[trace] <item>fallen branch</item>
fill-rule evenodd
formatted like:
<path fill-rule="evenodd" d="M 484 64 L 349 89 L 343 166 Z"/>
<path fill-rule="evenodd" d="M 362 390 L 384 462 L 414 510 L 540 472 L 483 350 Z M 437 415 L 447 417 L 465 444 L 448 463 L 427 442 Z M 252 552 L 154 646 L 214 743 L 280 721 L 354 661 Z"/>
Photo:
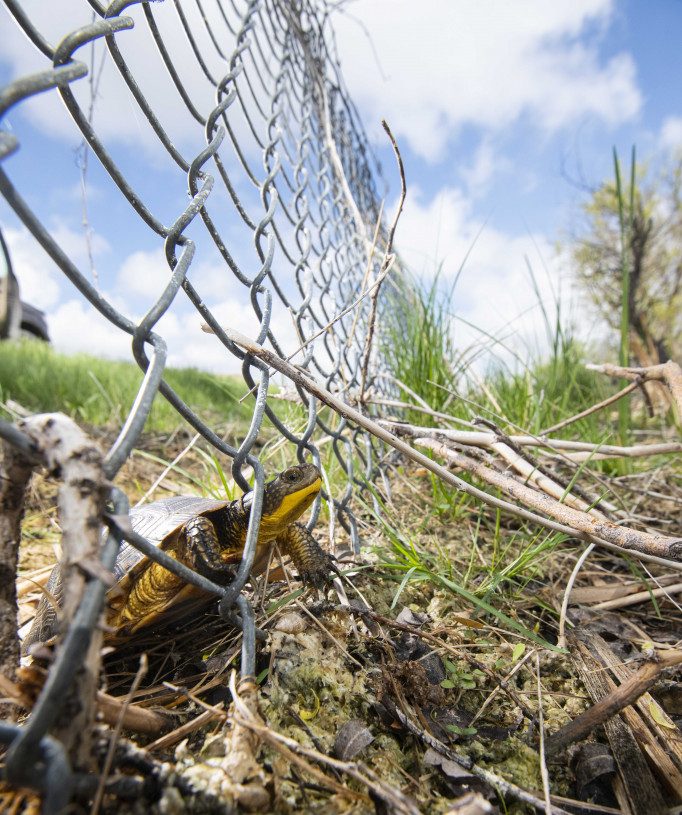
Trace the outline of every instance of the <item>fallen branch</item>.
<path fill-rule="evenodd" d="M 32 441 L 43 457 L 49 472 L 60 479 L 58 498 L 59 520 L 62 531 L 60 568 L 63 582 L 62 631 L 67 631 L 80 605 L 88 582 L 93 576 L 101 578 L 106 574 L 100 560 L 100 525 L 108 488 L 103 469 L 103 456 L 100 450 L 78 426 L 74 421 L 61 413 L 36 415 L 21 422 L 20 428 Z M 66 665 L 60 662 L 65 652 L 62 643 L 57 645 L 53 681 L 48 680 L 36 704 L 32 722 L 40 709 L 43 719 L 54 722 L 51 733 L 68 749 L 75 767 L 86 768 L 92 765 L 91 733 L 95 714 L 95 695 L 99 679 L 102 632 L 96 627 L 89 635 L 89 643 L 82 664 Z"/>
<path fill-rule="evenodd" d="M 592 514 L 578 510 L 546 495 L 433 439 L 416 439 L 415 443 L 430 450 L 447 459 L 450 464 L 456 466 L 498 488 L 514 499 L 523 503 L 594 539 L 604 540 L 627 551 L 635 551 L 668 559 L 677 560 L 682 559 L 682 539 L 644 532 L 612 523 L 602 516 Z"/>
<path fill-rule="evenodd" d="M 622 367 L 609 364 L 587 364 L 586 368 L 609 376 L 622 378 L 639 382 L 656 381 L 664 383 L 670 392 L 676 407 L 678 420 L 682 421 L 682 370 L 676 362 L 670 360 L 662 364 L 640 368 Z"/>
<path fill-rule="evenodd" d="M 600 444 L 573 440 L 549 439 L 540 436 L 522 435 L 510 435 L 509 439 L 518 446 L 539 447 L 551 450 L 584 452 L 590 456 L 637 457 L 652 455 L 670 454 L 682 452 L 682 443 L 676 442 L 624 446 Z M 393 428 L 397 433 L 414 437 L 444 438 L 465 445 L 492 449 L 498 438 L 494 433 L 482 431 L 468 431 L 443 428 L 422 427 L 403 423 L 380 420 L 380 424 Z"/>
<path fill-rule="evenodd" d="M 618 686 L 590 708 L 553 734 L 546 741 L 545 749 L 547 756 L 552 755 L 571 744 L 585 738 L 598 726 L 635 701 L 653 686 L 665 669 L 682 663 L 682 651 L 671 651 L 673 652 L 658 653 L 654 659 L 647 662 Z"/>
<path fill-rule="evenodd" d="M 424 454 L 416 450 L 386 428 L 348 405 L 314 380 L 311 375 L 298 369 L 272 352 L 232 329 L 224 329 L 230 339 L 310 393 L 341 415 L 391 446 L 439 477 L 446 483 L 489 505 L 497 507 L 530 521 L 572 537 L 613 547 L 622 553 L 632 554 L 638 551 L 643 559 L 656 557 L 656 561 L 676 570 L 682 570 L 682 564 L 667 557 L 659 557 L 637 550 L 624 549 L 622 545 L 616 545 L 599 536 L 594 524 L 586 531 L 549 519 L 497 497 L 469 484 Z M 682 540 L 657 536 L 664 545 L 657 548 L 667 550 L 666 540 L 679 546 L 682 555 Z M 638 540 L 645 534 L 611 525 L 626 535 L 631 532 Z"/>

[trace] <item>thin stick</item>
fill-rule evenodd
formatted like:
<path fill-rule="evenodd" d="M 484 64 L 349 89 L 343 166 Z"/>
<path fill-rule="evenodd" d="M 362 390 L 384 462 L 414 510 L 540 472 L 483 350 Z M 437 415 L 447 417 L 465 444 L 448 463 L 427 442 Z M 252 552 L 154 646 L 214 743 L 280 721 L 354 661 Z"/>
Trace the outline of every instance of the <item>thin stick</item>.
<path fill-rule="evenodd" d="M 640 386 L 641 380 L 636 380 L 615 394 L 600 402 L 546 429 L 540 431 L 539 435 L 542 436 L 555 432 L 612 404 L 625 396 Z"/>
<path fill-rule="evenodd" d="M 663 596 L 667 596 L 682 592 L 682 583 L 675 583 L 675 584 L 650 590 L 646 590 L 620 597 L 598 603 L 591 607 L 595 609 L 608 610 L 625 607 L 637 604 L 641 602 L 645 602 L 650 599 Z"/>
<path fill-rule="evenodd" d="M 566 647 L 565 631 L 568 607 L 571 593 L 576 579 L 585 561 L 595 547 L 593 543 L 587 546 L 578 559 L 572 571 L 564 592 L 560 615 L 557 645 L 562 648 Z"/>
<path fill-rule="evenodd" d="M 148 669 L 147 653 L 143 652 L 140 657 L 139 667 L 132 684 L 123 704 L 114 730 L 111 736 L 104 764 L 102 770 L 98 786 L 91 810 L 91 815 L 97 815 L 103 799 L 106 782 L 112 767 L 116 746 L 122 729 L 127 709 Z"/>
<path fill-rule="evenodd" d="M 367 290 L 363 291 L 357 299 L 351 304 L 332 318 L 327 324 L 306 340 L 301 343 L 298 348 L 286 357 L 286 361 L 290 361 L 295 357 L 309 345 L 332 327 L 337 322 L 354 309 L 381 284 L 390 271 L 395 261 L 395 256 L 392 255 L 387 266 Z M 201 328 L 204 333 L 214 333 L 212 327 L 205 323 L 202 323 Z M 239 399 L 240 404 L 251 394 L 257 390 L 257 386 L 255 386 Z"/>
<path fill-rule="evenodd" d="M 433 410 L 430 408 L 398 400 L 387 399 L 376 397 L 364 400 L 369 403 L 387 407 L 393 407 L 403 409 L 407 409 L 426 414 L 441 420 L 470 427 L 473 426 L 472 422 L 443 412 Z"/>
<path fill-rule="evenodd" d="M 537 680 L 538 714 L 539 748 L 540 768 L 544 795 L 546 815 L 551 815 L 552 811 L 552 806 L 550 798 L 550 783 L 545 753 L 544 718 L 542 704 L 542 694 L 540 668 L 540 659 L 539 652 L 536 651 L 536 676 Z"/>
<path fill-rule="evenodd" d="M 511 671 L 508 672 L 492 691 L 478 709 L 472 720 L 470 721 L 469 726 L 473 726 L 478 719 L 480 718 L 487 708 L 502 689 L 508 687 L 511 679 L 535 653 L 535 649 L 529 651 L 526 655 L 515 664 Z"/>
<path fill-rule="evenodd" d="M 549 439 L 536 436 L 518 434 L 507 437 L 515 444 L 524 447 L 545 447 L 557 451 L 573 451 L 584 452 L 592 455 L 607 454 L 620 457 L 636 457 L 644 455 L 656 455 L 682 452 L 682 443 L 676 442 L 622 446 L 563 439 Z M 469 446 L 490 448 L 499 440 L 495 434 L 489 431 L 470 431 L 445 428 L 422 427 L 405 423 L 380 420 L 381 424 L 396 428 L 403 435 L 443 438 Z"/>
<path fill-rule="evenodd" d="M 162 482 L 166 476 L 184 457 L 192 448 L 201 437 L 197 432 L 184 449 L 177 455 L 171 463 L 166 466 L 162 472 L 136 504 L 135 507 L 142 505 L 153 493 Z"/>
<path fill-rule="evenodd" d="M 148 752 L 165 749 L 177 743 L 192 733 L 209 723 L 218 720 L 224 720 L 228 717 L 224 711 L 221 713 L 210 710 L 206 710 L 194 719 L 184 724 L 178 728 L 166 734 L 144 748 Z"/>
<path fill-rule="evenodd" d="M 402 401 L 371 396 L 364 399 L 365 404 L 369 404 L 408 410 L 410 410 L 428 415 L 441 420 L 470 427 L 474 426 L 472 422 L 441 412 L 430 409 L 421 405 Z M 295 390 L 282 388 L 277 392 L 269 393 L 269 397 L 297 403 L 300 403 L 300 396 Z M 359 401 L 353 392 L 346 392 L 349 402 L 356 403 Z M 381 420 L 391 424 L 390 420 Z"/>
<path fill-rule="evenodd" d="M 406 184 L 403 161 L 396 141 L 386 121 L 382 119 L 382 125 L 390 140 L 397 161 L 401 184 L 401 192 L 396 213 L 389 231 L 382 269 L 387 266 L 392 255 L 393 240 L 397 226 L 403 207 L 406 196 Z M 361 371 L 360 400 L 363 400 L 365 392 L 375 325 L 380 286 L 377 285 L 372 295 L 370 313 L 363 360 Z"/>

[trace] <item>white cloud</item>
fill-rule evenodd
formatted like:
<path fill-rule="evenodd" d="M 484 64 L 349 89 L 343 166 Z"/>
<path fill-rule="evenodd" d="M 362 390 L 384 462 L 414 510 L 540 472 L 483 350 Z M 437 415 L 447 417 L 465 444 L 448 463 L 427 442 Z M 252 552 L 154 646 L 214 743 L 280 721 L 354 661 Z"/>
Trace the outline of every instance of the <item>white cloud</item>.
<path fill-rule="evenodd" d="M 487 190 L 493 179 L 499 179 L 500 174 L 508 171 L 511 167 L 511 163 L 496 151 L 490 138 L 484 138 L 481 142 L 476 151 L 470 166 L 462 168 L 460 173 L 470 195 L 479 195 Z"/>
<path fill-rule="evenodd" d="M 136 302 L 142 297 L 153 302 L 160 296 L 171 277 L 171 272 L 162 248 L 149 251 L 136 251 L 126 257 L 120 267 L 117 278 L 119 289 L 128 296 L 133 296 Z"/>
<path fill-rule="evenodd" d="M 678 116 L 672 116 L 665 119 L 661 129 L 660 142 L 663 149 L 674 150 L 679 151 L 682 147 L 682 117 Z"/>
<path fill-rule="evenodd" d="M 572 296 L 566 281 L 561 282 L 560 267 L 550 242 L 542 235 L 512 235 L 486 225 L 472 215 L 470 205 L 458 189 L 446 188 L 428 203 L 421 203 L 418 196 L 409 196 L 397 233 L 397 248 L 410 267 L 431 277 L 437 268 L 442 267 L 443 285 L 451 284 L 463 264 L 453 300 L 454 313 L 488 334 L 508 338 L 504 344 L 525 359 L 529 348 L 543 347 L 541 308 L 532 285 L 526 257 L 532 266 L 541 300 L 550 315 L 554 313 L 555 294 L 560 297 L 564 313 L 570 311 Z M 457 347 L 462 350 L 473 343 L 491 344 L 482 333 L 458 321 L 453 324 Z M 430 257 L 420 251 L 420 247 L 434 247 Z M 499 346 L 492 350 L 499 356 L 501 350 Z"/>
<path fill-rule="evenodd" d="M 19 282 L 22 299 L 41 309 L 51 309 L 57 304 L 60 294 L 60 283 L 64 278 L 63 274 L 25 227 L 5 227 L 3 232 L 8 248 L 13 268 Z M 87 249 L 83 233 L 72 229 L 60 220 L 54 219 L 50 225 L 50 234 L 57 243 L 76 265 L 82 268 L 87 264 Z M 93 253 L 97 256 L 107 251 L 109 246 L 105 239 L 98 235 L 93 235 L 92 241 Z"/>
<path fill-rule="evenodd" d="M 543 131 L 552 131 L 589 114 L 612 126 L 634 117 L 641 105 L 641 96 L 636 83 L 634 62 L 629 54 L 621 53 L 605 60 L 600 57 L 596 35 L 577 41 L 588 29 L 607 26 L 614 9 L 613 0 L 586 0 L 570 3 L 549 3 L 544 0 L 521 0 L 511 4 L 496 0 L 431 0 L 427 9 L 420 3 L 396 3 L 392 0 L 359 0 L 334 19 L 343 69 L 352 95 L 357 99 L 368 121 L 378 123 L 382 117 L 387 119 L 397 137 L 405 139 L 416 153 L 431 161 L 440 159 L 450 138 L 465 124 L 498 132 L 525 115 Z M 371 44 L 352 16 L 362 21 L 371 39 Z"/>
<path fill-rule="evenodd" d="M 51 339 L 56 349 L 65 353 L 83 352 L 108 358 L 128 359 L 132 357 L 130 336 L 114 326 L 88 303 L 82 300 L 70 299 L 60 305 L 48 314 L 48 323 Z"/>
<path fill-rule="evenodd" d="M 205 118 L 215 105 L 215 85 L 230 71 L 229 61 L 235 46 L 235 37 L 229 30 L 215 4 L 207 4 L 205 14 L 226 58 L 219 55 L 209 36 L 196 4 L 184 3 L 181 8 L 213 81 L 206 77 L 194 54 L 174 5 L 170 3 L 152 4 L 151 11 L 184 90 L 198 114 Z M 134 20 L 134 27 L 117 33 L 115 39 L 126 65 L 174 145 L 191 156 L 205 145 L 204 129 L 187 108 L 165 66 L 140 6 L 132 5 L 121 14 Z M 156 161 L 168 158 L 140 107 L 128 88 L 102 39 L 95 42 L 94 62 L 89 43 L 74 51 L 74 59 L 86 64 L 98 81 L 93 121 L 97 134 L 109 147 L 112 140 L 129 147 L 146 149 Z M 60 0 L 59 4 L 40 0 L 23 0 L 22 7 L 27 16 L 49 43 L 56 45 L 67 33 L 92 23 L 93 11 L 83 0 Z M 72 141 L 82 138 L 55 89 L 23 102 L 9 113 L 10 122 L 17 109 L 23 111 L 35 126 L 44 132 Z M 5 32 L 0 60 L 9 65 L 12 79 L 31 73 L 52 68 L 51 64 L 25 37 L 6 10 L 0 7 L 0 22 Z M 70 83 L 70 87 L 86 116 L 91 103 L 91 84 L 87 76 Z M 237 13 L 227 10 L 231 23 L 238 28 L 240 23 Z M 236 129 L 242 137 L 249 131 L 245 123 L 236 123 Z M 245 136 L 242 147 L 249 152 L 249 139 Z M 245 105 L 251 104 L 247 93 Z"/>

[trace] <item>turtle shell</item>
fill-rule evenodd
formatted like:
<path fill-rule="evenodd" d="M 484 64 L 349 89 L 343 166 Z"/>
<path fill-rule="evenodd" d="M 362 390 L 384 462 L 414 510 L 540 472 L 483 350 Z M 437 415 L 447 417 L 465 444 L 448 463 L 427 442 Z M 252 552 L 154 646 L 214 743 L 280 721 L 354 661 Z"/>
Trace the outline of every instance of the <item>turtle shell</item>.
<path fill-rule="evenodd" d="M 232 502 L 194 496 L 175 496 L 156 501 L 150 504 L 134 508 L 130 512 L 131 523 L 135 532 L 144 537 L 151 543 L 164 549 L 172 549 L 177 540 L 179 531 L 191 518 L 201 515 L 209 517 L 212 513 L 225 507 Z M 114 575 L 117 582 L 133 572 L 137 574 L 148 564 L 149 559 L 132 545 L 124 541 L 116 561 Z"/>
<path fill-rule="evenodd" d="M 153 544 L 172 552 L 180 531 L 189 520 L 199 515 L 210 518 L 212 514 L 227 507 L 232 502 L 194 496 L 177 496 L 164 499 L 131 510 L 130 516 L 133 529 Z M 116 584 L 107 594 L 108 622 L 118 626 L 117 620 L 137 579 L 151 563 L 150 559 L 129 543 L 123 542 L 114 569 Z M 204 596 L 201 591 L 188 584 L 181 584 L 172 597 L 141 620 L 127 627 L 132 631 L 152 621 L 171 607 L 191 599 Z M 235 546 L 235 561 L 239 561 L 241 554 L 239 549 Z"/>

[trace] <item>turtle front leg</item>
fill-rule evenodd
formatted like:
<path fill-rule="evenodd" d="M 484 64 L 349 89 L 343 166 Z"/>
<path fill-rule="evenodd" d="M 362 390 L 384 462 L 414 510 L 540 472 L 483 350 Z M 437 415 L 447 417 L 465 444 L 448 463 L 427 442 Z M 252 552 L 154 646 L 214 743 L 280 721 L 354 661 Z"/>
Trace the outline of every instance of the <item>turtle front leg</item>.
<path fill-rule="evenodd" d="M 220 584 L 226 583 L 234 577 L 235 571 L 233 566 L 226 563 L 221 556 L 222 549 L 214 525 L 207 517 L 197 516 L 188 520 L 181 533 L 177 544 L 179 559 L 203 576 Z"/>
<path fill-rule="evenodd" d="M 281 552 L 290 556 L 304 583 L 321 590 L 330 580 L 330 572 L 336 572 L 337 570 L 330 555 L 323 550 L 308 529 L 302 523 L 292 523 L 275 539 Z"/>

